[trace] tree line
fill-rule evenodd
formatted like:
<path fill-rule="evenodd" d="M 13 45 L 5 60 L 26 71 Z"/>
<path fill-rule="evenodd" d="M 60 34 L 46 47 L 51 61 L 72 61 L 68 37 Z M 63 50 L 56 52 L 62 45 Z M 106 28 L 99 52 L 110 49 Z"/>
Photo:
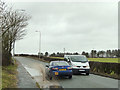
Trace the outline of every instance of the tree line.
<path fill-rule="evenodd" d="M 3 38 L 1 39 L 0 39 L 0 43 L 2 43 L 2 65 L 10 65 L 12 62 L 12 56 L 11 52 L 14 47 L 15 41 L 18 40 L 22 39 L 23 37 L 26 33 L 25 34 L 26 29 L 25 28 L 28 24 L 28 22 L 27 22 L 30 18 L 30 16 L 25 13 L 25 10 L 15 10 L 11 7 L 8 7 L 5 2 L 4 2 L 0 0 L 0 38 Z"/>
<path fill-rule="evenodd" d="M 99 51 L 95 50 L 91 50 L 90 53 L 83 51 L 81 54 L 82 55 L 84 55 L 89 58 L 116 58 L 120 57 L 120 49 L 117 49 L 113 50 L 105 50 L 107 51 L 101 50 Z M 44 55 L 46 56 L 59 57 L 64 57 L 64 55 L 80 55 L 80 53 L 77 52 L 73 53 L 67 53 L 69 52 L 65 53 L 61 53 L 59 52 L 50 54 L 47 52 L 46 51 Z"/>
<path fill-rule="evenodd" d="M 114 50 L 105 50 L 107 51 L 101 50 L 99 51 L 95 50 L 91 50 L 91 52 L 90 53 L 83 51 L 82 54 L 83 55 L 87 56 L 85 57 L 98 58 L 103 58 L 104 57 L 105 58 L 109 58 L 120 57 L 120 49 L 116 49 Z"/>

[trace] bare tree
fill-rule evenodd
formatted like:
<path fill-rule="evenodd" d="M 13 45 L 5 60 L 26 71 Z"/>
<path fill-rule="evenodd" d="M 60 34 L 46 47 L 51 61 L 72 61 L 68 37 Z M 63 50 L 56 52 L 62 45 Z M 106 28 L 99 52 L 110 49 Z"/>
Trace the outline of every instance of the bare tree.
<path fill-rule="evenodd" d="M 18 40 L 22 39 L 25 34 L 25 30 L 26 31 L 24 28 L 28 25 L 28 22 L 27 22 L 30 18 L 31 17 L 27 15 L 24 10 L 13 10 L 12 8 L 8 8 L 6 4 L 2 2 L 0 2 L 1 4 L 0 3 L 1 11 L 1 15 L 0 19 L 1 23 L 0 30 L 1 28 L 0 32 L 2 32 L 2 53 L 3 57 L 4 61 L 3 59 L 3 64 L 7 64 L 7 65 L 11 63 L 11 59 L 10 61 L 11 55 L 11 50 L 15 47 L 13 47 L 16 40 Z M 6 56 L 10 58 L 7 58 L 9 60 L 5 60 L 6 55 L 8 55 Z"/>

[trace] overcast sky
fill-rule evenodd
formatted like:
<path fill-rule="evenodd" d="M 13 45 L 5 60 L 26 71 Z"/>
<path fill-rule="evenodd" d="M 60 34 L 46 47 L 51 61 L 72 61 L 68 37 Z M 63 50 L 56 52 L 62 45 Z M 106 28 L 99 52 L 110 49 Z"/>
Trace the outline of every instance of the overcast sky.
<path fill-rule="evenodd" d="M 40 30 L 41 32 L 41 50 L 43 53 L 47 51 L 50 53 L 57 52 L 63 52 L 63 48 L 66 48 L 66 52 L 77 52 L 81 53 L 82 51 L 86 51 L 90 52 L 90 50 L 94 49 L 98 50 L 117 49 L 118 47 L 118 7 L 116 2 L 66 2 L 62 2 L 64 3 L 58 2 L 14 2 L 10 5 L 13 5 L 14 9 L 22 9 L 26 10 L 26 13 L 32 16 L 31 20 L 29 20 L 29 25 L 26 27 L 27 31 L 27 35 L 21 40 L 16 42 L 15 51 L 17 53 L 24 53 L 37 54 L 39 50 L 39 33 L 35 32 L 36 30 Z"/>

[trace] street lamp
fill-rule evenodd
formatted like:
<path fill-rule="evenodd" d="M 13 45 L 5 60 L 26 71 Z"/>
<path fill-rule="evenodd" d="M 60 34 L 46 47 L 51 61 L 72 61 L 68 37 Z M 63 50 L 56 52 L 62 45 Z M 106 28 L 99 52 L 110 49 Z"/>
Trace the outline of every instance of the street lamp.
<path fill-rule="evenodd" d="M 41 31 L 37 31 L 35 32 L 39 32 L 39 51 L 38 56 L 39 54 L 39 60 L 40 58 L 41 51 L 40 53 L 41 49 Z"/>
<path fill-rule="evenodd" d="M 63 48 L 64 54 L 65 56 L 65 48 Z"/>

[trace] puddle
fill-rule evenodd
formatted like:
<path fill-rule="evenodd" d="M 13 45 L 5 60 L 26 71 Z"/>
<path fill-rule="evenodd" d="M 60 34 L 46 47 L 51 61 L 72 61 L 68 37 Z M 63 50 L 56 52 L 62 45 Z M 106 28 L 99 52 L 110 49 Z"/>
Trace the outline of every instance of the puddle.
<path fill-rule="evenodd" d="M 31 76 L 41 76 L 43 74 L 40 74 L 38 70 L 26 67 L 24 68 L 29 72 Z"/>

